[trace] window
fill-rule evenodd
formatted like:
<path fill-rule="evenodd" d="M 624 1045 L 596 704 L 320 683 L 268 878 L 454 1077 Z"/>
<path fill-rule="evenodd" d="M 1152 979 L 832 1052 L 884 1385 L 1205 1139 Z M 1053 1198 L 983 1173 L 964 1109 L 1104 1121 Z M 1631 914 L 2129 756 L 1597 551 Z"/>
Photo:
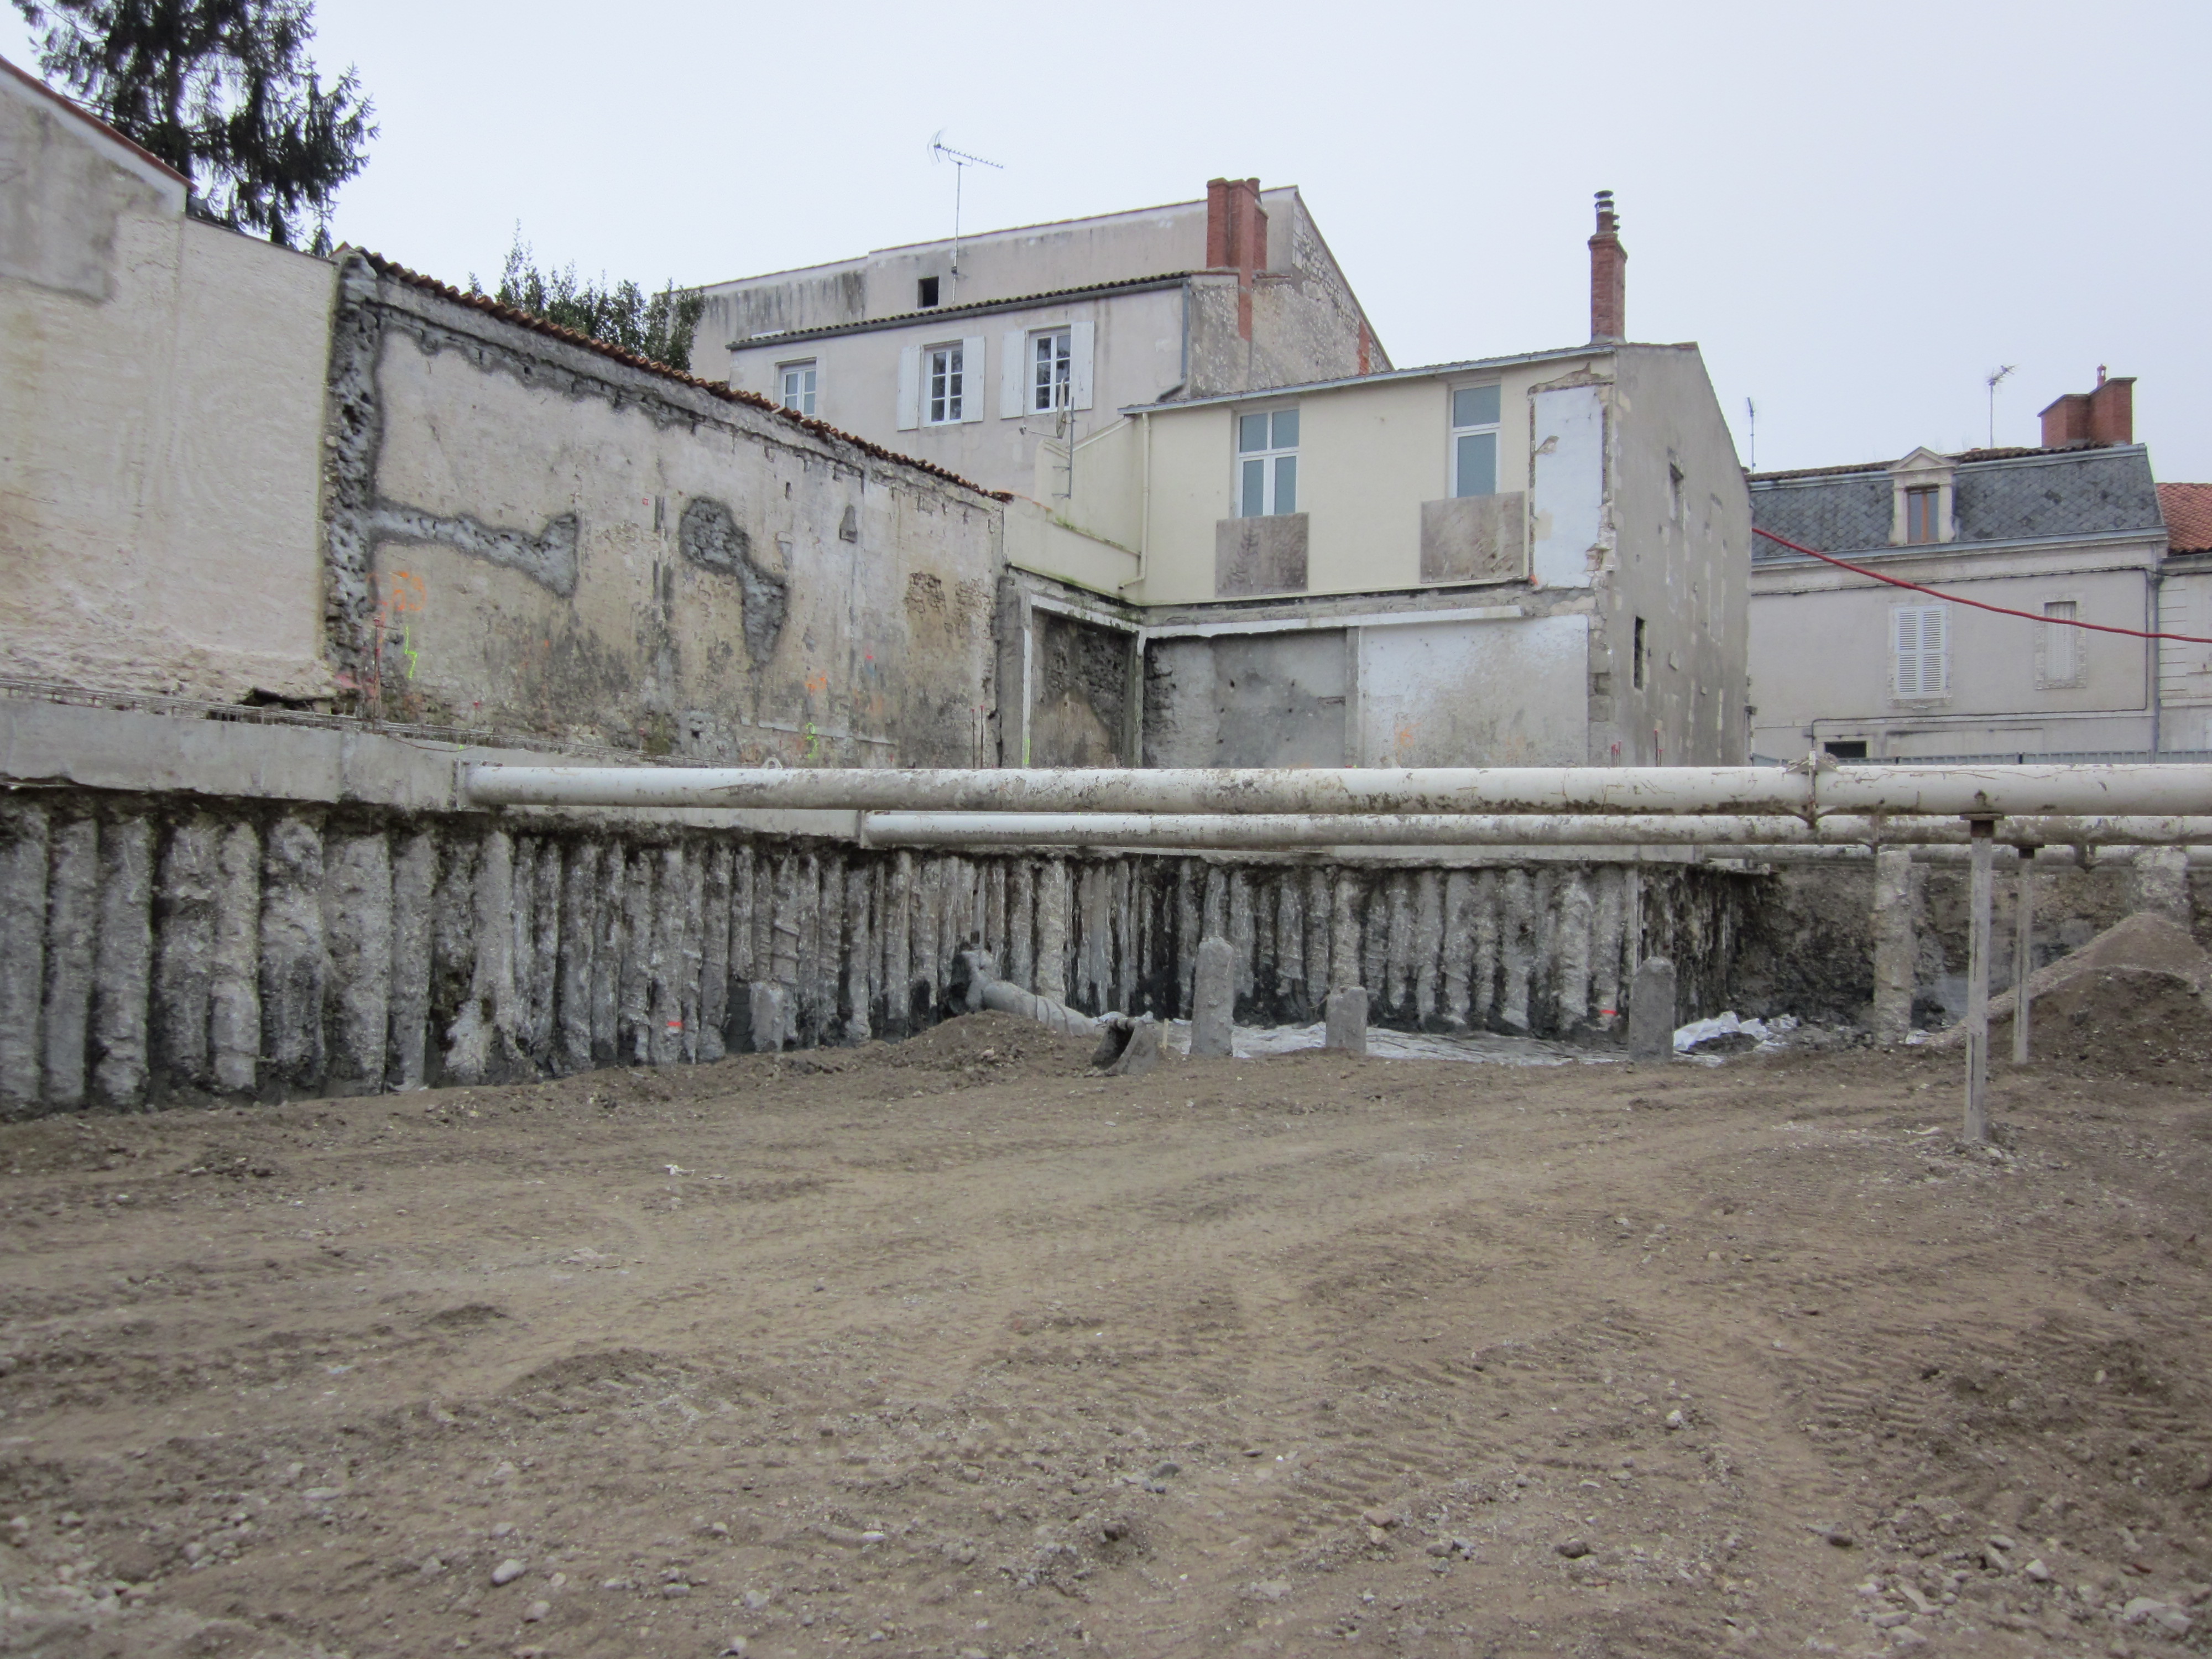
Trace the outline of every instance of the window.
<path fill-rule="evenodd" d="M 2042 630 L 2043 678 L 2047 684 L 2062 685 L 2075 683 L 2080 672 L 2080 630 L 2069 625 L 2077 618 L 2077 601 L 2046 601 L 2042 609 L 2048 623 Z"/>
<path fill-rule="evenodd" d="M 1485 496 L 1497 494 L 1497 458 L 1501 404 L 1501 387 L 1494 385 L 1456 389 L 1451 393 L 1452 455 L 1452 493 L 1455 497 Z"/>
<path fill-rule="evenodd" d="M 1918 700 L 1948 696 L 1948 606 L 1936 605 L 1896 607 L 1893 611 L 1893 694 L 1899 700 Z"/>
<path fill-rule="evenodd" d="M 1041 332 L 1030 337 L 1030 371 L 1029 407 L 1031 412 L 1053 412 L 1070 407 L 1073 356 L 1070 332 L 1063 329 Z"/>
<path fill-rule="evenodd" d="M 1823 745 L 1825 752 L 1830 757 L 1840 761 L 1863 761 L 1869 759 L 1869 744 L 1865 739 L 1834 739 L 1826 741 Z"/>
<path fill-rule="evenodd" d="M 1647 678 L 1646 669 L 1647 655 L 1646 624 L 1644 617 L 1634 617 L 1632 634 L 1632 679 L 1633 688 L 1639 690 L 1645 688 Z"/>
<path fill-rule="evenodd" d="M 817 377 L 817 362 L 810 361 L 779 365 L 781 404 L 785 408 L 811 417 L 815 414 Z"/>
<path fill-rule="evenodd" d="M 927 348 L 926 353 L 925 422 L 928 424 L 957 423 L 963 420 L 964 371 L 964 346 L 956 343 Z"/>
<path fill-rule="evenodd" d="M 924 309 L 936 307 L 939 302 L 939 278 L 935 276 L 919 278 L 917 285 L 917 307 Z"/>
<path fill-rule="evenodd" d="M 1938 487 L 1912 487 L 1905 491 L 1905 543 L 1912 544 L 1932 544 L 1941 540 L 1939 514 L 1941 491 Z"/>
<path fill-rule="evenodd" d="M 1238 517 L 1255 517 L 1291 514 L 1297 512 L 1298 410 L 1294 408 L 1240 416 L 1238 422 Z"/>

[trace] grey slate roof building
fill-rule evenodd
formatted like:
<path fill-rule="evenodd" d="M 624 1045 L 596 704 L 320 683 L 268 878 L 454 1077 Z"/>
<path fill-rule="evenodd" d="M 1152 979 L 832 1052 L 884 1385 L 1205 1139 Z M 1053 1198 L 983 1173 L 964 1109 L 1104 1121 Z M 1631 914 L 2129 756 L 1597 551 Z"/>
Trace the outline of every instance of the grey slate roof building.
<path fill-rule="evenodd" d="M 2142 446 L 2076 447 L 1969 451 L 1946 458 L 1954 468 L 1954 533 L 1944 547 L 1959 552 L 1980 544 L 2155 533 L 2163 523 L 2147 448 Z M 1753 475 L 1748 478 L 1756 527 L 1838 556 L 1888 550 L 1893 547 L 1893 487 L 1891 463 Z M 1800 557 L 1773 542 L 1755 539 L 1754 563 Z"/>
<path fill-rule="evenodd" d="M 2095 392 L 2063 397 L 2045 411 L 2043 446 L 1943 453 L 1919 448 L 1899 460 L 1751 475 L 1747 479 L 1754 529 L 1850 563 L 1845 570 L 1755 535 L 1751 564 L 1750 656 L 1754 755 L 1784 761 L 1815 750 L 1840 760 L 1913 761 L 2154 758 L 2212 746 L 2212 652 L 2151 638 L 2166 630 L 2212 636 L 2212 580 L 2169 564 L 2167 523 L 2147 448 L 2133 441 L 2131 380 L 2100 378 Z"/>

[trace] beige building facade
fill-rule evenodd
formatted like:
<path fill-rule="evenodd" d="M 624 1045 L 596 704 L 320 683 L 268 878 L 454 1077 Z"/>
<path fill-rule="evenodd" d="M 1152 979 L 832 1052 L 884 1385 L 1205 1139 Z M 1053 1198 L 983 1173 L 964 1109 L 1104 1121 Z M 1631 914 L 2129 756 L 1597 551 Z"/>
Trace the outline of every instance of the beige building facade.
<path fill-rule="evenodd" d="M 1059 511 L 1072 496 L 1097 438 L 1121 424 L 1124 406 L 1386 369 L 1389 362 L 1297 190 L 1217 179 L 1204 200 L 874 252 L 858 259 L 708 286 L 696 356 L 726 341 L 731 386 Z"/>
<path fill-rule="evenodd" d="M 1114 758 L 1170 765 L 1538 765 L 1729 763 L 1747 754 L 1745 663 L 1751 511 L 1732 441 L 1696 347 L 1597 338 L 1577 347 L 1127 407 L 1124 423 L 1094 441 L 1055 536 L 1008 532 L 1009 559 L 1029 580 L 1005 629 L 1023 653 L 1000 676 L 1024 684 L 1024 726 L 1009 738 L 1030 763 L 1097 763 Z M 1594 324 L 1618 318 L 1620 299 L 1608 205 L 1594 242 Z M 1075 556 L 1083 538 L 1121 551 L 1120 563 Z M 1125 643 L 1118 656 L 1099 635 L 1116 629 Z"/>

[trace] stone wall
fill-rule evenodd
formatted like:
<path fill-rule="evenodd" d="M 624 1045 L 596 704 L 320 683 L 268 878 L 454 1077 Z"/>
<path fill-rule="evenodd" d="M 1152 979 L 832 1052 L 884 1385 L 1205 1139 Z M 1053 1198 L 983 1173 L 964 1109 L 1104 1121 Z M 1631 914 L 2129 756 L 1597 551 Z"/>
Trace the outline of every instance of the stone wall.
<path fill-rule="evenodd" d="M 1127 854 L 1059 857 L 870 851 L 843 842 L 629 817 L 403 811 L 358 802 L 316 803 L 58 788 L 16 790 L 0 807 L 0 1101 L 11 1114 L 200 1100 L 362 1093 L 569 1073 L 609 1064 L 708 1061 L 735 1048 L 851 1042 L 904 1034 L 943 1018 L 957 950 L 979 939 L 1011 980 L 1079 1007 L 1188 1014 L 1197 943 L 1211 933 L 1231 940 L 1243 1021 L 1313 1020 L 1331 986 L 1364 982 L 1382 1024 L 1564 1033 L 1603 1024 L 1619 1007 L 1638 951 L 1663 951 L 1684 965 L 1684 1017 L 1719 1007 L 1749 883 L 1705 870 L 1541 864 L 1475 869 Z M 751 987 L 781 987 L 787 1031 L 755 1031 Z"/>

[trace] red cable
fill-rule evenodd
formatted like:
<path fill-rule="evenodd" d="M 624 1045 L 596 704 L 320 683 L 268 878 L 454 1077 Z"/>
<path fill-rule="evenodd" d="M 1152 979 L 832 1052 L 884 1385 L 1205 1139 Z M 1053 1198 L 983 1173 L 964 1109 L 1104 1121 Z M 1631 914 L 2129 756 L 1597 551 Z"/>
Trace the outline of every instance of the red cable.
<path fill-rule="evenodd" d="M 1857 565 L 1800 544 L 1753 526 L 1753 533 L 1789 549 L 1876 581 L 1911 590 L 1957 604 L 2049 625 L 2062 625 L 2148 640 L 2167 640 L 2212 645 L 2212 638 L 2142 630 L 2035 614 L 1955 595 Z"/>

